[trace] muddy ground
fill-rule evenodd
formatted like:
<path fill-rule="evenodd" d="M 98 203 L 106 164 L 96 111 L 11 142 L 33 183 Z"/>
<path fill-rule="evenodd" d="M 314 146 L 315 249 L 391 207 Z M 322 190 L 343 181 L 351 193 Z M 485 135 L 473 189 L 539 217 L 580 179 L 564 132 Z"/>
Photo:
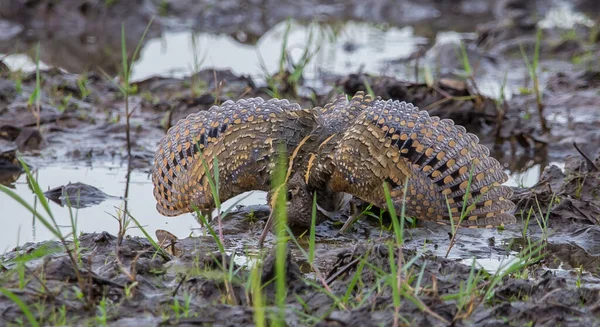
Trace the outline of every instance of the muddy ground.
<path fill-rule="evenodd" d="M 397 309 L 387 276 L 391 276 L 387 241 L 393 241 L 389 217 L 360 219 L 346 234 L 337 233 L 342 221 L 329 221 L 317 227 L 315 264 L 312 268 L 301 250 L 291 241 L 286 264 L 287 293 L 284 319 L 289 326 L 390 326 L 398 316 L 401 326 L 600 326 L 600 159 L 596 159 L 600 143 L 600 87 L 598 5 L 592 1 L 575 1 L 572 10 L 592 18 L 567 27 L 545 23 L 543 19 L 557 4 L 551 1 L 460 1 L 456 3 L 403 1 L 394 7 L 383 1 L 349 2 L 342 10 L 337 4 L 296 1 L 277 6 L 268 1 L 171 2 L 167 1 L 37 1 L 0 3 L 0 53 L 24 52 L 34 59 L 33 45 L 40 41 L 40 59 L 51 67 L 38 73 L 41 87 L 39 107 L 32 98 L 36 88 L 36 72 L 12 71 L 0 62 L 0 181 L 10 187 L 23 172 L 14 156 L 19 152 L 33 169 L 49 165 L 117 160 L 130 163 L 131 169 L 148 172 L 156 145 L 168 127 L 189 114 L 228 100 L 277 94 L 307 107 L 324 105 L 339 92 L 353 93 L 370 89 L 379 97 L 409 101 L 435 115 L 452 119 L 477 135 L 509 172 L 521 172 L 537 164 L 544 168 L 538 183 L 529 188 L 515 188 L 519 223 L 500 230 L 460 230 L 451 247 L 451 228 L 419 222 L 405 231 L 403 286 L 406 293 Z M 146 326 L 150 325 L 255 326 L 255 292 L 250 286 L 251 268 L 258 259 L 269 318 L 275 311 L 273 236 L 262 253 L 255 244 L 269 212 L 266 206 L 241 207 L 224 221 L 226 274 L 215 241 L 209 236 L 179 239 L 160 256 L 146 238 L 111 235 L 102 231 L 79 236 L 80 255 L 75 266 L 58 241 L 25 244 L 0 256 L 0 285 L 28 305 L 40 325 L 81 325 Z M 326 72 L 290 84 L 285 71 L 274 74 L 272 83 L 226 70 L 205 69 L 192 76 L 180 78 L 157 76 L 134 82 L 129 102 L 131 110 L 131 160 L 127 161 L 125 99 L 112 78 L 119 74 L 121 21 L 128 22 L 127 47 L 133 50 L 151 16 L 157 15 L 147 37 L 182 28 L 229 35 L 241 43 L 251 44 L 291 14 L 302 23 L 316 17 L 320 24 L 335 24 L 348 19 L 395 26 L 411 24 L 418 35 L 432 39 L 439 30 L 466 32 L 463 42 L 474 72 L 468 74 L 454 45 L 431 41 L 410 56 L 386 64 L 411 73 L 400 78 L 355 72 L 339 75 Z M 22 307 L 4 294 L 0 299 L 0 325 L 30 325 Z M 524 63 L 519 44 L 531 57 L 536 44 L 536 26 L 544 26 L 538 71 L 539 97 Z M 496 279 L 485 257 L 521 263 L 517 270 Z M 492 79 L 502 84 L 508 70 L 507 96 L 492 97 L 481 90 L 481 80 Z M 466 291 L 471 275 L 471 261 L 459 258 L 481 259 L 473 274 L 483 276 Z M 434 68 L 432 82 L 424 79 L 426 62 Z M 535 242 L 541 242 L 540 257 L 531 254 Z M 296 234 L 303 249 L 307 249 L 306 235 Z"/>

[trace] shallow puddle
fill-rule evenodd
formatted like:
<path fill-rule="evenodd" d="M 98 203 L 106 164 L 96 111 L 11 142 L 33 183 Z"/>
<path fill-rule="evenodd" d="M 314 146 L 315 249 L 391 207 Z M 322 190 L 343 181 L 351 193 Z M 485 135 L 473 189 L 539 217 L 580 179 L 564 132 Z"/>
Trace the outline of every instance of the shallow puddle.
<path fill-rule="evenodd" d="M 139 60 L 133 64 L 132 80 L 140 80 L 156 75 L 178 77 L 189 76 L 198 70 L 207 68 L 230 69 L 236 74 L 249 75 L 260 80 L 265 77 L 265 72 L 272 74 L 279 69 L 281 50 L 286 28 L 286 21 L 275 26 L 258 40 L 255 45 L 240 43 L 227 34 L 198 33 L 190 31 L 166 32 L 160 38 L 150 39 L 142 48 Z M 425 43 L 427 39 L 413 35 L 413 28 L 409 26 L 401 28 L 391 27 L 383 29 L 367 23 L 347 22 L 340 26 L 319 25 L 309 26 L 292 23 L 287 41 L 290 55 L 296 64 L 301 57 L 307 43 L 312 34 L 309 52 L 315 56 L 305 71 L 304 78 L 314 78 L 321 71 L 339 74 L 362 71 L 376 74 L 387 71 L 384 62 L 409 56 L 416 48 L 418 44 Z M 31 58 L 19 54 L 6 56 L 3 60 L 12 70 L 35 71 L 35 65 Z M 58 63 L 42 63 L 42 69 L 46 64 L 54 65 Z"/>
<path fill-rule="evenodd" d="M 483 269 L 491 274 L 501 274 L 510 265 L 513 260 L 517 260 L 516 253 L 508 256 L 504 256 L 492 258 L 479 258 L 463 259 L 459 261 L 465 265 L 469 266 L 473 265 L 473 260 L 475 260 L 475 269 Z"/>
<path fill-rule="evenodd" d="M 236 74 L 250 75 L 255 78 L 264 77 L 265 72 L 272 73 L 278 70 L 282 44 L 286 26 L 284 22 L 277 25 L 259 39 L 256 45 L 245 45 L 234 40 L 229 36 L 204 33 L 180 32 L 166 33 L 160 38 L 149 41 L 142 52 L 140 60 L 135 64 L 133 78 L 141 79 L 157 74 L 181 77 L 190 75 L 196 62 L 204 68 L 230 69 Z M 379 29 L 369 24 L 350 22 L 343 25 L 339 31 L 334 31 L 334 27 L 325 25 L 314 28 L 296 24 L 292 24 L 287 42 L 294 62 L 298 62 L 312 32 L 314 41 L 310 45 L 310 53 L 314 53 L 315 58 L 306 69 L 305 77 L 315 77 L 319 69 L 333 73 L 340 74 L 356 71 L 362 68 L 365 72 L 380 73 L 385 69 L 381 66 L 384 61 L 405 57 L 415 50 L 417 43 L 426 41 L 414 35 L 412 27 Z"/>
<path fill-rule="evenodd" d="M 149 175 L 139 171 L 132 171 L 129 200 L 129 209 L 131 213 L 153 238 L 156 229 L 166 229 L 180 238 L 185 238 L 200 227 L 193 215 L 187 214 L 172 218 L 161 216 L 155 209 L 156 202 L 152 193 L 152 183 Z M 81 182 L 97 187 L 108 195 L 120 197 L 124 192 L 127 168 L 109 164 L 101 165 L 96 162 L 97 166 L 89 167 L 44 167 L 34 172 L 43 191 L 72 182 Z M 0 194 L 0 206 L 2 213 L 0 217 L 0 223 L 3 227 L 0 231 L 0 251 L 4 252 L 26 242 L 34 242 L 53 239 L 51 233 L 38 222 L 34 222 L 33 215 L 17 202 L 4 194 Z M 99 204 L 91 207 L 77 210 L 73 208 L 73 215 L 77 215 L 78 232 L 95 232 L 106 231 L 114 235 L 118 233 L 118 222 L 111 216 L 116 216 L 123 203 L 119 198 L 110 198 Z M 16 193 L 46 217 L 48 216 L 26 184 L 26 178 L 23 173 L 16 183 Z M 59 226 L 63 227 L 63 234 L 69 234 L 71 225 L 69 209 L 50 201 L 50 207 Z M 253 192 L 238 204 L 250 204 L 265 201 L 265 196 L 263 192 Z M 142 232 L 134 226 L 128 230 L 128 235 L 143 236 Z M 223 204 L 225 210 L 240 198 L 233 198 Z"/>
<path fill-rule="evenodd" d="M 34 172 L 43 191 L 69 183 L 82 182 L 96 187 L 112 197 L 97 205 L 77 210 L 73 208 L 73 214 L 78 216 L 78 232 L 94 232 L 105 231 L 116 235 L 118 231 L 118 222 L 111 216 L 116 216 L 123 203 L 120 198 L 124 192 L 127 167 L 109 163 L 94 162 L 94 166 L 85 166 L 77 167 L 51 166 L 43 167 Z M 180 238 L 203 233 L 199 225 L 191 213 L 172 218 L 161 216 L 155 209 L 155 200 L 152 193 L 152 184 L 150 176 L 146 173 L 133 170 L 131 177 L 129 207 L 131 213 L 153 237 L 157 229 L 166 229 Z M 45 227 L 33 221 L 33 216 L 21 205 L 4 194 L 0 194 L 0 207 L 2 211 L 0 222 L 4 228 L 0 230 L 0 251 L 6 251 L 20 244 L 51 239 L 52 235 Z M 266 203 L 266 193 L 258 191 L 242 194 L 225 202 L 222 206 L 224 210 L 235 204 L 246 205 Z M 539 166 L 535 166 L 522 173 L 514 173 L 506 184 L 513 186 L 530 186 L 535 184 L 539 177 Z M 26 178 L 23 173 L 15 184 L 16 192 L 28 203 L 47 216 L 26 183 Z M 70 215 L 68 209 L 50 201 L 50 207 L 59 225 L 64 227 L 63 232 L 66 234 L 70 232 Z M 497 268 L 494 260 L 499 262 L 500 258 L 490 258 L 488 263 L 479 262 L 488 270 Z M 128 230 L 128 235 L 143 236 L 142 232 L 135 226 Z"/>

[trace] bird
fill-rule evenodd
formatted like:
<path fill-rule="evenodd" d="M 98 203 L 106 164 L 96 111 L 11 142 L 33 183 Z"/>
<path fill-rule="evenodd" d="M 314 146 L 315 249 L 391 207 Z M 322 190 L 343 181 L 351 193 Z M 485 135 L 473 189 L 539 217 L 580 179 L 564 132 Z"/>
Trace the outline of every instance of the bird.
<path fill-rule="evenodd" d="M 175 216 L 196 210 L 207 214 L 216 207 L 214 187 L 218 189 L 218 201 L 224 201 L 247 191 L 258 190 L 266 191 L 272 213 L 259 240 L 260 246 L 272 226 L 276 195 L 286 189 L 286 209 L 288 226 L 310 227 L 313 197 L 317 193 L 317 225 L 327 219 L 353 196 L 382 209 L 387 207 L 384 184 L 388 189 L 394 207 L 404 212 L 406 216 L 447 225 L 460 222 L 461 227 L 488 228 L 515 223 L 515 205 L 511 200 L 512 188 L 502 184 L 509 180 L 501 165 L 475 135 L 448 119 L 441 119 L 407 102 L 396 100 L 385 100 L 360 91 L 350 97 L 341 93 L 323 107 L 303 108 L 287 100 L 254 98 L 228 102 L 191 115 L 177 122 L 159 142 L 152 171 L 152 178 L 158 213 L 167 216 Z M 284 181 L 274 186 L 274 173 L 280 156 L 287 162 Z M 211 187 L 210 180 L 217 168 L 218 184 Z"/>

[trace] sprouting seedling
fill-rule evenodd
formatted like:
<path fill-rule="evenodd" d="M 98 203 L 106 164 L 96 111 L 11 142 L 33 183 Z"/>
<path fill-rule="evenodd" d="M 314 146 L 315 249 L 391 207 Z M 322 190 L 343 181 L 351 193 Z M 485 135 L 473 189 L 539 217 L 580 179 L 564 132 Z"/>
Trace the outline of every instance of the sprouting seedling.
<path fill-rule="evenodd" d="M 80 95 L 81 99 L 86 99 L 91 93 L 91 92 L 88 86 L 89 82 L 88 78 L 88 74 L 85 70 L 76 80 L 78 88 L 80 92 Z"/>
<path fill-rule="evenodd" d="M 543 95 L 540 89 L 539 72 L 539 62 L 541 42 L 542 37 L 543 33 L 541 28 L 538 28 L 536 34 L 536 40 L 535 44 L 533 58 L 531 62 L 526 53 L 522 44 L 520 44 L 520 50 L 524 60 L 525 64 L 528 69 L 530 77 L 533 83 L 533 90 L 535 94 L 538 112 L 539 117 L 541 126 L 544 132 L 548 132 L 549 128 L 546 120 L 544 116 L 544 108 L 545 106 L 543 102 L 542 95 Z"/>

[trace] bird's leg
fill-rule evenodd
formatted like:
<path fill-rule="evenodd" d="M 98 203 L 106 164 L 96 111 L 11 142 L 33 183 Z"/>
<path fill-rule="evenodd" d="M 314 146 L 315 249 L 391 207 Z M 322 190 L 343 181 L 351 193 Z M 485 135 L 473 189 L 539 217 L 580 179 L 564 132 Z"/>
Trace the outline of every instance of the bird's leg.
<path fill-rule="evenodd" d="M 346 221 L 339 231 L 339 233 L 344 233 L 361 217 L 361 213 L 359 213 L 354 202 L 350 201 L 350 210 L 348 219 Z"/>
<path fill-rule="evenodd" d="M 258 246 L 261 250 L 262 248 L 265 240 L 268 233 L 271 229 L 273 225 L 274 214 L 274 210 L 272 208 L 270 214 L 263 230 L 259 238 L 258 242 Z"/>
<path fill-rule="evenodd" d="M 337 210 L 333 211 L 328 211 L 323 208 L 317 203 L 316 205 L 316 209 L 324 216 L 330 219 L 334 219 L 337 216 L 338 212 Z"/>
<path fill-rule="evenodd" d="M 265 240 L 268 233 L 272 228 L 274 221 L 275 217 L 275 213 L 276 203 L 279 191 L 281 186 L 268 193 L 267 197 L 270 208 L 270 213 L 264 228 L 260 236 L 258 241 L 258 245 L 259 249 L 262 249 Z"/>

